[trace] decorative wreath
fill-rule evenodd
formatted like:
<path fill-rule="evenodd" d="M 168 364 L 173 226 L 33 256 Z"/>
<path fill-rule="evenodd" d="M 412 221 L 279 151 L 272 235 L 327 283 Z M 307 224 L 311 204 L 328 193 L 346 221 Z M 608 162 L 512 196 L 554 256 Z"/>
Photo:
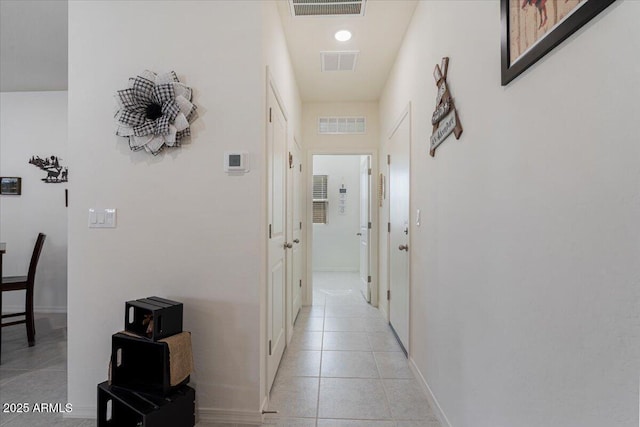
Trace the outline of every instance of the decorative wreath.
<path fill-rule="evenodd" d="M 192 96 L 192 89 L 180 83 L 174 71 L 159 75 L 147 70 L 140 75 L 129 79 L 129 88 L 117 91 L 116 98 L 119 108 L 115 116 L 117 126 L 116 135 L 128 138 L 130 148 L 134 151 L 144 149 L 155 156 L 167 146 L 172 147 L 179 147 L 184 138 L 190 136 L 190 124 L 197 116 L 197 107 L 191 102 Z"/>

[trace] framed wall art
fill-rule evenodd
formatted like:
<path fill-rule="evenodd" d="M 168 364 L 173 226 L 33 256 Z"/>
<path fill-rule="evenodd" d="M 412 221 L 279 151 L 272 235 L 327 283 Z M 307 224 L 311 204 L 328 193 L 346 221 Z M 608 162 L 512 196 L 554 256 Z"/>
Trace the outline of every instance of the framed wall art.
<path fill-rule="evenodd" d="M 501 76 L 502 86 L 506 85 L 579 29 L 616 0 L 501 0 Z"/>
<path fill-rule="evenodd" d="M 21 177 L 0 177 L 0 194 L 5 195 L 21 195 Z"/>

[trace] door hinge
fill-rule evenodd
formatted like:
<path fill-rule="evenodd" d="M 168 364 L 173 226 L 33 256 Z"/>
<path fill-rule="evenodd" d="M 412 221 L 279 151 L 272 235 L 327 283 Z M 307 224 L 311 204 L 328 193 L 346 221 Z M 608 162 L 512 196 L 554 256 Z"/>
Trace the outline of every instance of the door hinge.
<path fill-rule="evenodd" d="M 269 228 L 268 232 L 269 238 L 272 238 L 272 226 L 273 225 L 269 224 Z"/>
<path fill-rule="evenodd" d="M 269 108 L 269 123 L 273 122 L 272 121 L 272 108 Z"/>
<path fill-rule="evenodd" d="M 273 341 L 269 340 L 269 356 L 273 355 L 272 354 L 272 342 Z"/>
<path fill-rule="evenodd" d="M 302 164 L 300 164 L 299 167 L 300 172 L 302 172 Z"/>
<path fill-rule="evenodd" d="M 289 154 L 289 167 L 290 169 L 294 167 L 293 162 L 293 155 L 290 151 Z"/>
<path fill-rule="evenodd" d="M 387 155 L 387 164 L 390 165 L 391 161 L 391 155 Z"/>
<path fill-rule="evenodd" d="M 370 275 L 369 275 L 367 279 L 367 283 L 371 283 L 372 279 Z"/>
<path fill-rule="evenodd" d="M 391 225 L 389 221 L 388 223 L 388 233 L 392 232 L 391 231 Z"/>
<path fill-rule="evenodd" d="M 299 229 L 302 230 L 302 222 L 300 222 L 299 225 Z"/>
<path fill-rule="evenodd" d="M 387 300 L 390 300 L 390 290 L 387 290 Z"/>
<path fill-rule="evenodd" d="M 368 175 L 372 175 L 372 168 L 368 168 Z"/>
<path fill-rule="evenodd" d="M 300 278 L 299 283 L 299 287 L 302 287 L 302 282 Z"/>
<path fill-rule="evenodd" d="M 370 222 L 368 222 L 368 229 L 372 229 L 372 223 Z"/>

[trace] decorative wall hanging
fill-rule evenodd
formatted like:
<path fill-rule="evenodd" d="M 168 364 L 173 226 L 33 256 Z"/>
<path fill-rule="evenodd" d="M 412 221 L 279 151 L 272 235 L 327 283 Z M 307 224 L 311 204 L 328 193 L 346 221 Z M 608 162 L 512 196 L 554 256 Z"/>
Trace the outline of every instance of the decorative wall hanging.
<path fill-rule="evenodd" d="M 61 159 L 53 155 L 43 159 L 38 156 L 32 156 L 28 163 L 33 165 L 47 172 L 47 177 L 40 179 L 47 183 L 62 183 L 68 181 L 68 167 L 62 166 L 59 162 Z"/>
<path fill-rule="evenodd" d="M 5 195 L 21 195 L 21 177 L 0 177 L 0 194 Z"/>
<path fill-rule="evenodd" d="M 607 7 L 616 0 L 501 0 L 501 35 L 502 85 L 505 86 Z"/>
<path fill-rule="evenodd" d="M 437 147 L 453 132 L 458 140 L 463 130 L 451 95 L 446 81 L 448 69 L 449 57 L 443 57 L 441 66 L 436 65 L 434 71 L 434 78 L 438 89 L 436 101 L 436 109 L 432 116 L 433 131 L 430 140 L 430 155 L 434 158 Z"/>
<path fill-rule="evenodd" d="M 128 138 L 130 148 L 135 152 L 142 149 L 156 156 L 165 146 L 179 147 L 184 138 L 190 136 L 190 124 L 197 116 L 197 108 L 192 102 L 192 89 L 180 83 L 174 71 L 159 75 L 147 70 L 140 75 L 129 79 L 129 85 L 127 89 L 117 91 L 116 98 L 119 108 L 115 116 L 117 126 L 116 135 Z"/>

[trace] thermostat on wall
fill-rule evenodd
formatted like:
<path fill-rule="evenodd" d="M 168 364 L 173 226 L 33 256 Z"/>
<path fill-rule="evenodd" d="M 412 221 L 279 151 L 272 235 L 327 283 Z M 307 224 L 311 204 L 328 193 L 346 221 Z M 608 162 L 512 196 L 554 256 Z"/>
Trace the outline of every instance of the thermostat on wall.
<path fill-rule="evenodd" d="M 246 152 L 225 152 L 224 159 L 224 171 L 228 173 L 244 173 L 249 171 L 248 165 L 247 154 Z"/>

